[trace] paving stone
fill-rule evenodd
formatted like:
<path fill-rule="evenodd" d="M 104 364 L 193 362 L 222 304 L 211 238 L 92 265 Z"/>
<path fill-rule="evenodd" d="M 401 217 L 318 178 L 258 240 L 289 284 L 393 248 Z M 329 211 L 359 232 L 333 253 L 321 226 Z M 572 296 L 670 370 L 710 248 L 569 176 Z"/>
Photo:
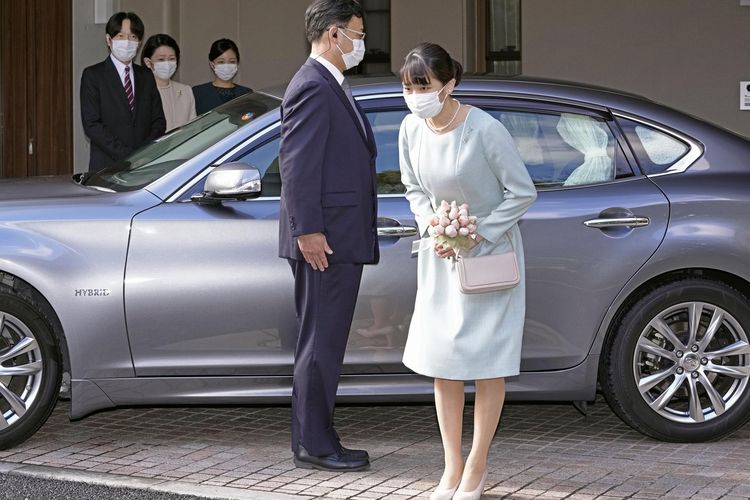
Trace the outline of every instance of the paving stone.
<path fill-rule="evenodd" d="M 336 411 L 337 428 L 346 446 L 370 451 L 372 468 L 359 473 L 333 473 L 294 468 L 289 449 L 289 408 L 284 406 L 171 408 L 138 408 L 99 413 L 74 423 L 68 420 L 69 403 L 60 401 L 49 420 L 32 439 L 14 449 L 0 452 L 0 462 L 46 465 L 66 469 L 100 471 L 116 476 L 149 477 L 246 490 L 286 492 L 316 498 L 388 499 L 427 498 L 442 474 L 442 448 L 432 405 L 342 405 Z M 634 431 L 617 419 L 603 402 L 598 400 L 584 419 L 568 404 L 510 404 L 505 408 L 498 433 L 491 448 L 486 498 L 564 498 L 580 500 L 615 498 L 670 499 L 733 499 L 750 497 L 750 474 L 745 465 L 750 452 L 750 425 L 724 440 L 699 445 L 657 442 Z M 470 450 L 472 406 L 465 407 L 464 454 Z"/>

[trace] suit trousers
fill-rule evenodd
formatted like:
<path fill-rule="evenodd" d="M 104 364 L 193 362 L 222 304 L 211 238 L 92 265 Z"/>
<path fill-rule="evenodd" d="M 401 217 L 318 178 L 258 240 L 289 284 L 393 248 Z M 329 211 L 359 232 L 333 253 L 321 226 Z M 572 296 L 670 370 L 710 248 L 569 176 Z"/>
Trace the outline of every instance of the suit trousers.
<path fill-rule="evenodd" d="M 300 443 L 313 456 L 326 456 L 338 450 L 338 436 L 333 426 L 335 399 L 345 351 L 353 317 L 363 268 L 363 264 L 331 264 L 324 272 L 316 271 L 305 261 L 289 260 L 295 280 L 295 302 L 299 331 L 295 355 L 292 401 L 292 450 L 296 452 Z"/>

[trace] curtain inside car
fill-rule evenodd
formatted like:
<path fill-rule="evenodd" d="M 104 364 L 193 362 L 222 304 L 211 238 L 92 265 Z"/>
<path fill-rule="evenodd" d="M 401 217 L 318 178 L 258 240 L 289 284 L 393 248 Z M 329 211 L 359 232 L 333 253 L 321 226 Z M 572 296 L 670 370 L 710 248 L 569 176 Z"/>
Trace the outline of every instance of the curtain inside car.
<path fill-rule="evenodd" d="M 513 138 L 517 148 L 523 161 L 527 165 L 538 165 L 544 163 L 542 149 L 537 138 L 540 128 L 538 120 L 536 116 L 526 113 L 514 113 L 508 112 L 501 114 L 500 120 L 507 129 Z"/>
<path fill-rule="evenodd" d="M 604 182 L 614 178 L 614 163 L 607 153 L 609 135 L 596 120 L 582 115 L 563 113 L 556 128 L 562 139 L 572 147 L 584 154 L 584 162 L 574 170 L 564 182 L 565 186 Z"/>

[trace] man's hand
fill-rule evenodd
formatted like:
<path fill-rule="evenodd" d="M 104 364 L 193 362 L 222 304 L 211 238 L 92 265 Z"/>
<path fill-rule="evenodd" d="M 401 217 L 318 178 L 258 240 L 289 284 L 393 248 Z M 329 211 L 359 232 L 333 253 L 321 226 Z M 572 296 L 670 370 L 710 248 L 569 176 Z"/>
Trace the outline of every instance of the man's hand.
<path fill-rule="evenodd" d="M 330 255 L 334 253 L 329 246 L 324 233 L 311 233 L 297 237 L 297 243 L 304 257 L 306 262 L 310 264 L 314 270 L 324 271 L 328 266 L 328 260 L 326 254 Z"/>

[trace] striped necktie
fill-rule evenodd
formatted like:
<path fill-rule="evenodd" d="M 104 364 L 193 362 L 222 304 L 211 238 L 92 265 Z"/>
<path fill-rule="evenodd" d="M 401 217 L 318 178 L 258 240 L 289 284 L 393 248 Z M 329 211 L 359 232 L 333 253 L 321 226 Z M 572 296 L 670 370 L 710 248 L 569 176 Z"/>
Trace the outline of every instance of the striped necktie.
<path fill-rule="evenodd" d="M 134 110 L 134 96 L 132 84 L 130 76 L 130 67 L 127 65 L 125 69 L 124 86 L 127 98 L 131 112 L 135 111 Z"/>

